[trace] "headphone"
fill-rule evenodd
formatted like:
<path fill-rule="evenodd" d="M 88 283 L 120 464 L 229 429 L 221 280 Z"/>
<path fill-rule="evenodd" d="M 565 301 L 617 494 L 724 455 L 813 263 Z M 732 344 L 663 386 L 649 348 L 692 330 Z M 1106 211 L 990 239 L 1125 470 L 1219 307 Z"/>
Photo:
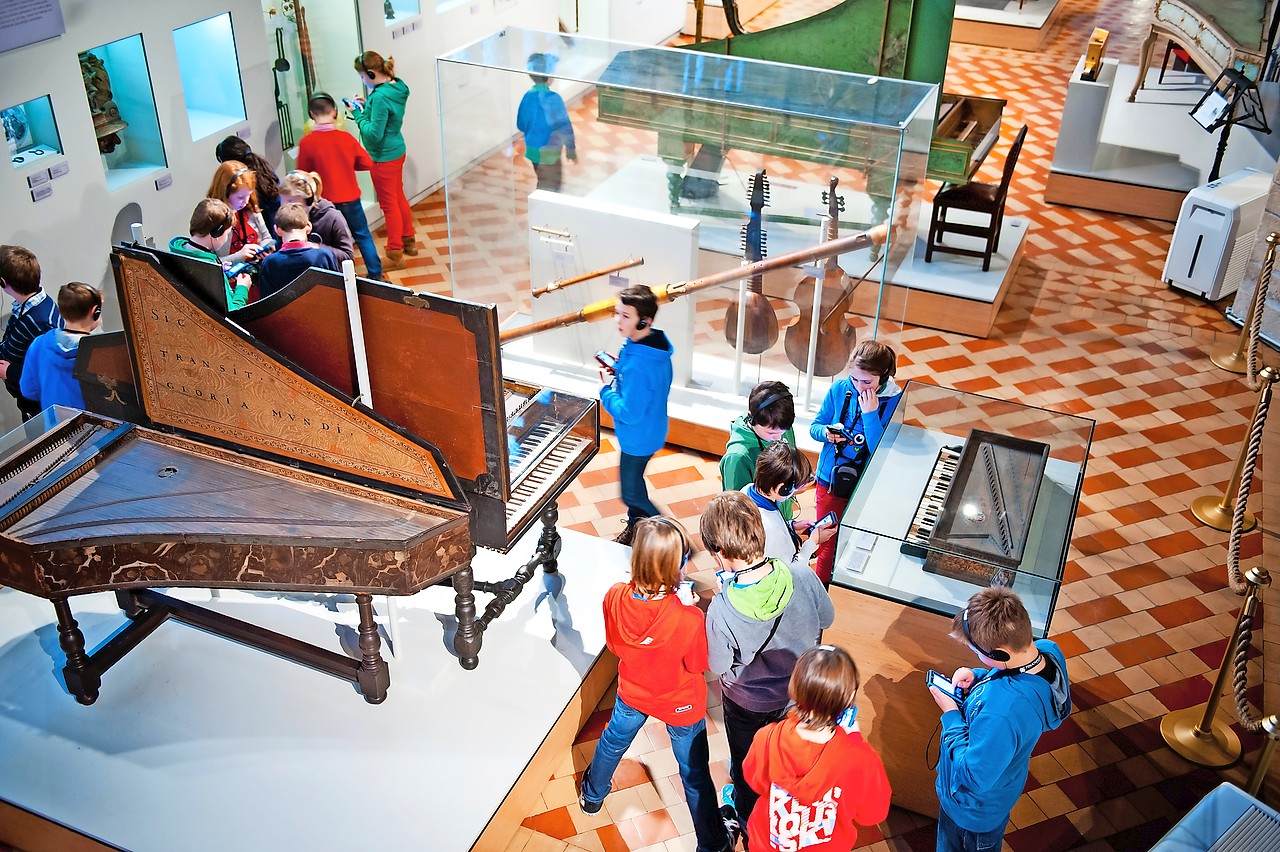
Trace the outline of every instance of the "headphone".
<path fill-rule="evenodd" d="M 788 388 L 773 393 L 767 396 L 756 408 L 755 416 L 759 415 L 770 406 L 774 404 L 783 398 L 793 396 Z M 748 426 L 755 426 L 754 416 L 749 412 L 745 417 L 745 421 Z"/>
<path fill-rule="evenodd" d="M 651 318 L 645 317 L 640 317 L 636 325 L 636 330 L 643 330 L 649 327 L 650 321 L 651 323 Z"/>
<path fill-rule="evenodd" d="M 680 538 L 683 547 L 681 567 L 682 569 L 692 557 L 692 551 L 690 543 L 685 533 L 679 526 L 669 519 L 659 515 L 648 517 L 647 520 L 662 524 L 676 531 Z"/>
<path fill-rule="evenodd" d="M 973 639 L 970 632 L 967 616 L 968 611 L 966 607 L 962 614 L 961 626 L 964 637 L 968 644 L 982 655 L 994 661 L 1007 663 L 1010 659 L 1010 655 L 1007 651 L 998 648 L 988 649 L 979 646 Z"/>
<path fill-rule="evenodd" d="M 288 175 L 293 175 L 299 178 L 307 189 L 306 203 L 310 205 L 314 202 L 315 190 L 315 180 L 306 172 L 296 169 L 288 172 Z"/>
<path fill-rule="evenodd" d="M 100 319 L 102 313 L 102 309 L 101 305 L 96 305 L 92 312 L 92 319 L 96 321 Z"/>
<path fill-rule="evenodd" d="M 222 236 L 228 229 L 232 227 L 234 219 L 234 214 L 230 212 L 229 206 L 227 214 L 221 222 L 213 226 L 209 235 L 215 239 Z"/>
<path fill-rule="evenodd" d="M 248 167 L 240 167 L 230 178 L 227 185 L 226 193 L 229 197 L 232 192 L 235 182 L 240 176 L 248 171 Z"/>

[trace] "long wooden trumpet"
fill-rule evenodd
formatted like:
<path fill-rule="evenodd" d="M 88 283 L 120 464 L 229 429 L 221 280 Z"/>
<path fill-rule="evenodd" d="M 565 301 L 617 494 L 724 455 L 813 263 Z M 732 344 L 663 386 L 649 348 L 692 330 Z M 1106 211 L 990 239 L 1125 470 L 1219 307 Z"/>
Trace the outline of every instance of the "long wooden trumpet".
<path fill-rule="evenodd" d="M 723 271 L 699 278 L 653 288 L 659 304 L 702 290 L 775 269 L 815 263 L 830 256 L 843 254 L 873 245 L 884 245 L 888 232 L 887 225 L 879 225 L 861 234 L 851 235 Z M 612 297 L 587 304 L 575 312 L 502 331 L 499 340 L 504 343 L 545 331 L 578 323 L 598 320 L 613 314 L 616 300 Z"/>
<path fill-rule="evenodd" d="M 644 261 L 643 257 L 639 258 L 630 258 L 619 263 L 592 271 L 570 278 L 557 280 L 542 288 L 537 288 L 532 291 L 532 297 L 537 298 L 548 293 L 612 273 L 642 265 Z"/>

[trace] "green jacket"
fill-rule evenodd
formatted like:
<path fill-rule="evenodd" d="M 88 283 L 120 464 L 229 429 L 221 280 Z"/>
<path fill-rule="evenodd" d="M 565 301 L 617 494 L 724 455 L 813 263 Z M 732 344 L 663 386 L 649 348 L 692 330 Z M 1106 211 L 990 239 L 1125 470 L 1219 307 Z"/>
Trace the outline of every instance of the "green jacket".
<path fill-rule="evenodd" d="M 386 162 L 395 160 L 405 155 L 407 148 L 400 130 L 410 89 L 402 80 L 396 78 L 388 82 L 375 86 L 366 98 L 364 108 L 354 113 L 354 120 L 360 130 L 364 146 L 374 162 Z"/>
<path fill-rule="evenodd" d="M 207 261 L 217 265 L 222 269 L 221 261 L 213 251 L 204 248 L 193 242 L 187 236 L 179 236 L 171 240 L 168 247 L 171 252 Z M 223 276 L 227 308 L 227 313 L 244 307 L 247 302 L 249 288 L 234 285 L 227 277 L 223 268 Z"/>
<path fill-rule="evenodd" d="M 761 451 L 767 445 L 745 422 L 745 415 L 740 415 L 731 425 L 725 452 L 720 461 L 719 466 L 723 489 L 727 491 L 739 491 L 748 484 L 753 482 L 756 462 Z M 787 521 L 792 520 L 794 514 L 790 500 L 784 500 L 778 509 Z M 788 429 L 781 438 L 794 447 L 795 437 L 793 429 Z"/>

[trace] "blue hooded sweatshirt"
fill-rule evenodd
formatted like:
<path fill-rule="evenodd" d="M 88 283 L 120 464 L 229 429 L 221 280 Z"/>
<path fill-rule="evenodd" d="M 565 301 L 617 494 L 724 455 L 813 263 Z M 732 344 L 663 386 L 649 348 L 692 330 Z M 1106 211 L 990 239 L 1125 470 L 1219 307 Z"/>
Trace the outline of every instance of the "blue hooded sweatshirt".
<path fill-rule="evenodd" d="M 977 833 L 997 829 L 1005 823 L 1025 786 L 1031 753 L 1043 732 L 1057 728 L 1070 712 L 1071 706 L 1065 659 L 1059 647 L 1051 640 L 1039 640 L 1034 644 L 1056 667 L 1052 684 L 1039 674 L 1012 674 L 996 670 L 974 669 L 975 681 L 959 710 L 945 712 L 941 717 L 942 731 L 936 788 L 941 806 L 958 826 Z"/>
<path fill-rule="evenodd" d="M 822 444 L 815 478 L 826 487 L 830 485 L 833 470 L 836 464 L 837 451 L 835 445 L 825 440 L 825 426 L 839 422 L 843 423 L 847 432 L 864 435 L 865 443 L 861 450 L 847 443 L 842 454 L 842 461 L 854 461 L 860 453 L 863 466 L 877 447 L 901 397 L 902 389 L 891 378 L 877 393 L 880 403 L 875 416 L 862 416 L 852 379 L 847 374 L 832 384 L 810 426 L 810 437 Z M 850 393 L 848 406 L 845 410 L 846 396 Z"/>
<path fill-rule="evenodd" d="M 613 382 L 601 388 L 600 398 L 605 411 L 613 418 L 620 451 L 628 455 L 649 456 L 664 446 L 668 428 L 667 404 L 672 381 L 672 361 L 673 347 L 664 332 L 655 328 L 639 341 L 625 340 L 619 354 Z"/>
<path fill-rule="evenodd" d="M 19 385 L 24 397 L 38 402 L 42 409 L 56 404 L 81 409 L 85 406 L 79 382 L 73 377 L 73 369 L 82 335 L 58 329 L 53 329 L 37 337 L 28 349 Z"/>

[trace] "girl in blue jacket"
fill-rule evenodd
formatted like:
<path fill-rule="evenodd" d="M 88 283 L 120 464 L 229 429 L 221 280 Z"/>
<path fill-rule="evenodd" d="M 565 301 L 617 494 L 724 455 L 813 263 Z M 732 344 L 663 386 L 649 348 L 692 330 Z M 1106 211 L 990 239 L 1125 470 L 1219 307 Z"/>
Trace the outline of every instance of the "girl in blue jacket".
<path fill-rule="evenodd" d="M 650 459 L 664 445 L 668 427 L 667 403 L 672 382 L 672 345 L 663 331 L 652 327 L 657 311 L 657 298 L 647 285 L 633 285 L 622 290 L 617 297 L 615 312 L 616 326 L 624 341 L 613 371 L 601 368 L 602 387 L 599 395 L 603 408 L 612 417 L 621 455 L 619 478 L 622 499 L 628 510 L 625 529 L 614 541 L 630 546 L 636 521 L 661 513 L 650 500 L 643 474 Z"/>

